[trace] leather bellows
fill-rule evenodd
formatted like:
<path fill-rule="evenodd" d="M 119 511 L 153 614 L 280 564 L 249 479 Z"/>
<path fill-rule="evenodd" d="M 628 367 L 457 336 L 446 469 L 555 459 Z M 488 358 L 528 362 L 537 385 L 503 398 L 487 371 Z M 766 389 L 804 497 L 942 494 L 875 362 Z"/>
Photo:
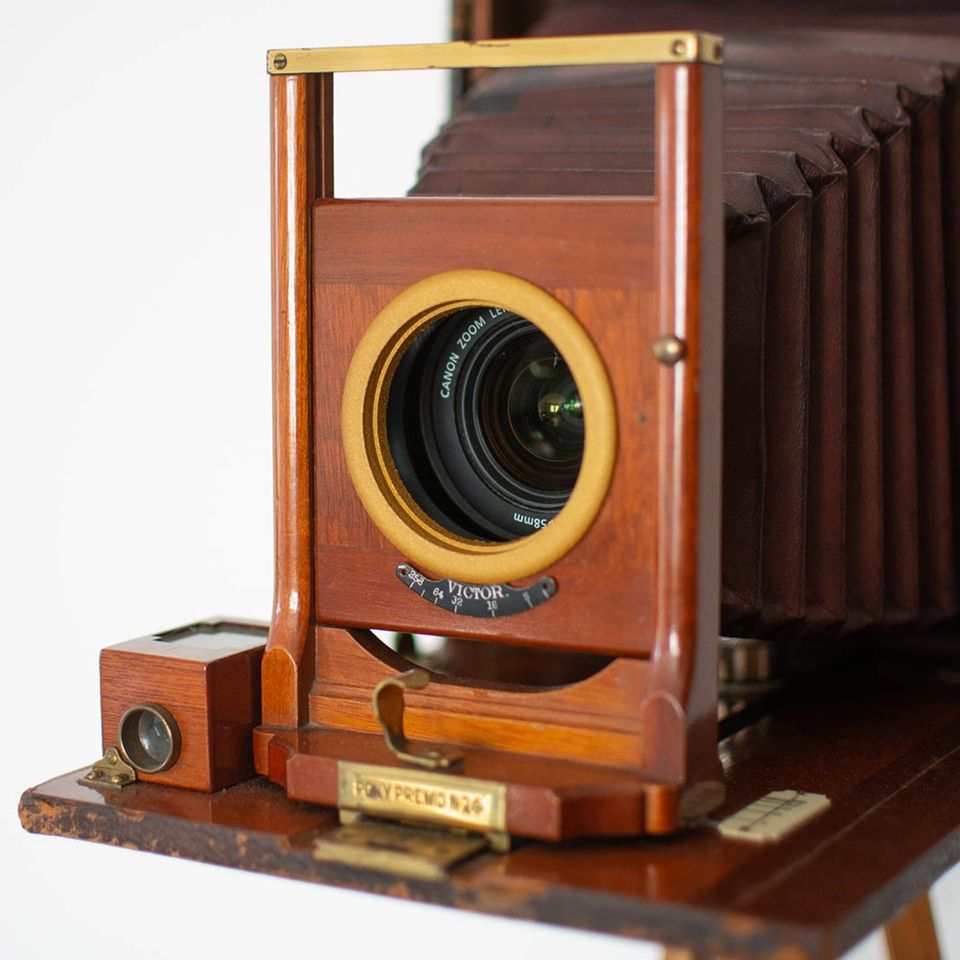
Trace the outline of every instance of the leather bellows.
<path fill-rule="evenodd" d="M 550 7 L 531 29 L 535 35 L 570 35 L 687 28 L 725 35 L 723 189 L 725 230 L 722 630 L 727 636 L 836 638 L 877 627 L 899 633 L 957 617 L 960 451 L 960 13 L 894 3 L 859 11 L 855 5 L 728 4 L 585 2 Z M 415 195 L 651 195 L 654 175 L 653 70 L 647 67 L 501 69 L 478 77 L 435 139 L 425 148 Z"/>

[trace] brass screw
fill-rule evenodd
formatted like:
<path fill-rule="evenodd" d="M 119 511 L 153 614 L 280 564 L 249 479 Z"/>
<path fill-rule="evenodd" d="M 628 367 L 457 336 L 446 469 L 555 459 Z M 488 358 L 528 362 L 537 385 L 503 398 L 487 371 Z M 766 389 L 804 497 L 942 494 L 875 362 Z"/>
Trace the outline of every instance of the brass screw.
<path fill-rule="evenodd" d="M 677 39 L 672 43 L 671 51 L 675 56 L 680 57 L 685 55 L 687 48 L 687 44 L 685 40 L 681 39 Z"/>
<path fill-rule="evenodd" d="M 100 778 L 101 774 L 100 770 L 91 769 L 88 774 L 87 778 L 92 780 Z"/>
<path fill-rule="evenodd" d="M 122 783 L 123 778 L 119 774 L 115 774 L 110 777 L 110 782 L 116 784 Z"/>
<path fill-rule="evenodd" d="M 286 68 L 288 61 L 286 56 L 282 53 L 279 53 L 274 56 L 273 65 L 275 69 L 281 70 Z"/>
<path fill-rule="evenodd" d="M 687 347 L 684 341 L 672 334 L 666 334 L 655 341 L 652 346 L 652 351 L 655 358 L 661 364 L 672 366 L 685 358 L 687 351 Z"/>

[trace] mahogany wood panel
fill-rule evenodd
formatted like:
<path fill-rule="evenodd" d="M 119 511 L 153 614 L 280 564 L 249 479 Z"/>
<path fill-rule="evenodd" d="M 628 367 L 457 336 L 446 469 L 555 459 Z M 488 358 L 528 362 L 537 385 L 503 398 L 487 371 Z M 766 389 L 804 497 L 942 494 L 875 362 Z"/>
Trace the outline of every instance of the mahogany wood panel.
<path fill-rule="evenodd" d="M 519 752 L 534 756 L 576 759 L 595 765 L 639 769 L 641 758 L 642 725 L 638 708 L 648 691 L 649 662 L 619 658 L 590 678 L 567 687 L 517 690 L 450 682 L 439 676 L 424 689 L 406 692 L 405 728 L 413 739 L 457 743 Z M 380 727 L 371 710 L 371 692 L 379 682 L 410 666 L 372 636 L 332 629 L 320 629 L 317 642 L 317 679 L 311 695 L 310 721 L 319 726 L 379 733 Z"/>
<path fill-rule="evenodd" d="M 26 792 L 21 802 L 21 820 L 30 831 L 86 839 L 427 902 L 658 941 L 713 957 L 760 958 L 775 956 L 829 960 L 838 957 L 877 927 L 890 922 L 960 858 L 960 813 L 954 800 L 960 791 L 960 701 L 955 663 L 938 665 L 912 652 L 895 661 L 874 663 L 861 661 L 807 680 L 766 715 L 721 744 L 730 794 L 716 817 L 732 813 L 771 790 L 788 787 L 827 794 L 831 808 L 777 844 L 753 844 L 722 838 L 710 823 L 668 839 L 521 844 L 508 855 L 484 854 L 456 870 L 444 881 L 401 880 L 383 873 L 318 862 L 311 856 L 311 841 L 336 826 L 335 810 L 289 801 L 281 788 L 259 779 L 210 795 L 147 783 L 110 794 L 77 784 L 78 770 Z"/>
<path fill-rule="evenodd" d="M 553 201 L 417 200 L 319 203 L 315 215 L 315 358 L 314 406 L 316 479 L 315 516 L 317 617 L 323 623 L 484 638 L 610 653 L 646 654 L 652 649 L 657 551 L 657 364 L 650 349 L 657 332 L 653 239 L 655 208 L 649 201 Z M 393 571 L 406 558 L 383 537 L 364 510 L 348 473 L 340 437 L 340 404 L 346 371 L 362 333 L 381 309 L 407 286 L 433 273 L 462 268 L 494 269 L 512 273 L 547 289 L 573 311 L 594 341 L 606 365 L 617 405 L 619 444 L 614 477 L 603 509 L 581 544 L 549 571 L 559 585 L 555 596 L 532 612 L 500 620 L 463 617 L 428 603 L 400 583 Z M 440 577 L 444 571 L 422 571 Z"/>
<path fill-rule="evenodd" d="M 246 780 L 254 774 L 252 739 L 253 728 L 260 722 L 262 645 L 243 650 L 192 648 L 188 639 L 166 644 L 143 638 L 104 649 L 100 656 L 102 747 L 118 746 L 118 724 L 125 711 L 143 702 L 157 702 L 169 710 L 176 721 L 182 737 L 180 757 L 171 768 L 155 775 L 137 774 L 142 780 L 212 791 Z"/>

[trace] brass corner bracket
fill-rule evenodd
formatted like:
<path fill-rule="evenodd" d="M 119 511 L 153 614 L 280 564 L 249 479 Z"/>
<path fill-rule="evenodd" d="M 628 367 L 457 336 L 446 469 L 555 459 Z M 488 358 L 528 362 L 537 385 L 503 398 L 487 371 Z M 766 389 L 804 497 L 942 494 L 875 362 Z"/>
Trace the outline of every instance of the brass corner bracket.
<path fill-rule="evenodd" d="M 83 777 L 78 779 L 79 784 L 110 790 L 118 790 L 136 782 L 137 778 L 135 769 L 124 761 L 116 747 L 107 747 L 102 759 L 95 762 Z"/>
<path fill-rule="evenodd" d="M 693 63 L 722 64 L 724 43 L 718 35 L 696 32 L 652 32 L 587 36 L 545 37 L 425 44 L 268 50 L 267 55 L 267 72 L 274 75 L 405 70 L 588 65 L 630 63 L 636 64 Z"/>

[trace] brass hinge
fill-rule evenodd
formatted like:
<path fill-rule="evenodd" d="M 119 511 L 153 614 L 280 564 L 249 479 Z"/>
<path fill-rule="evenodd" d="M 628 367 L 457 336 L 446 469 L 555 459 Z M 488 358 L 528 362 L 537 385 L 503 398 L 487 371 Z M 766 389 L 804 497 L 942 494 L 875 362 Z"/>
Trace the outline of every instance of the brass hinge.
<path fill-rule="evenodd" d="M 403 824 L 383 822 L 359 817 L 314 840 L 313 855 L 315 859 L 378 871 L 397 876 L 429 880 L 443 880 L 453 868 L 491 846 L 489 839 L 481 836 Z"/>
<path fill-rule="evenodd" d="M 117 790 L 136 782 L 136 772 L 133 767 L 125 763 L 116 747 L 108 747 L 104 754 L 78 782 L 84 785 L 113 790 Z"/>

